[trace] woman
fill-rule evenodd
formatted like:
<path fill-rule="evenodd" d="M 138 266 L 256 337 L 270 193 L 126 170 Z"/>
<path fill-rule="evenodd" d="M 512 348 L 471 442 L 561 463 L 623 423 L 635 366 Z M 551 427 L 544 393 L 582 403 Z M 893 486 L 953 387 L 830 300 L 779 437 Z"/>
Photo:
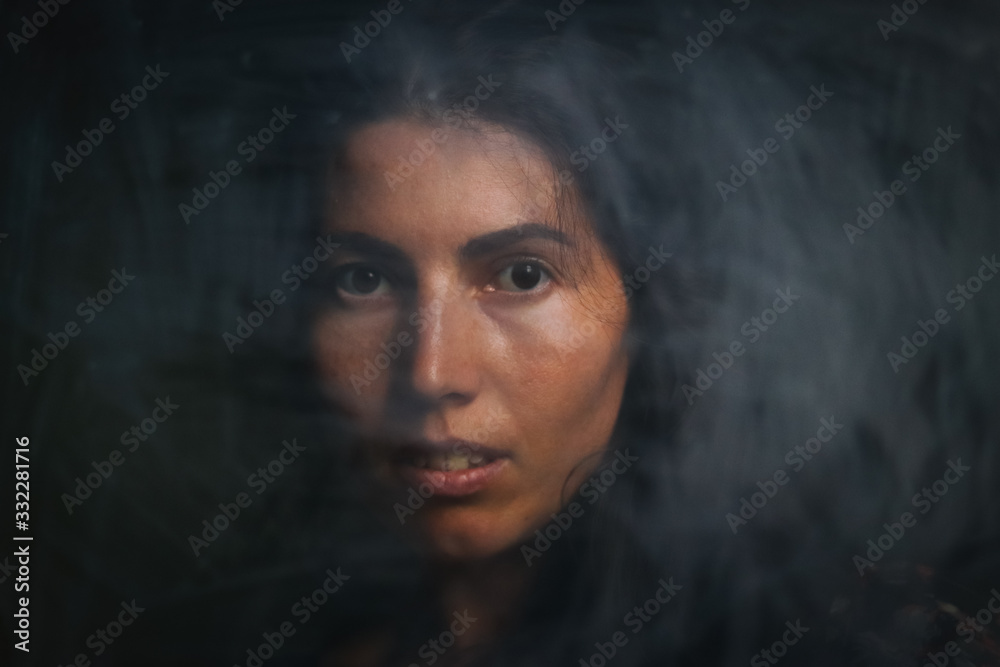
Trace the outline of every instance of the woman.
<path fill-rule="evenodd" d="M 38 664 L 195 665 L 777 665 L 993 664 L 1000 565 L 995 352 L 998 280 L 988 282 L 999 246 L 996 7 L 984 0 L 797 3 L 601 0 L 198 2 L 69 4 L 65 18 L 14 9 L 8 21 L 18 54 L 8 77 L 12 136 L 3 254 L 11 251 L 11 372 L 47 349 L 42 377 L 18 377 L 8 412 L 31 441 L 38 484 L 32 646 Z M 66 345 L 75 306 L 106 285 L 109 269 L 138 277 Z M 119 434 L 144 424 L 160 399 L 181 407 L 120 465 Z M 123 119 L 110 101 L 135 96 L 154 67 L 166 79 Z M 71 174 L 51 172 L 68 149 L 83 156 Z M 120 604 L 144 611 L 122 630 Z"/>
<path fill-rule="evenodd" d="M 624 431 L 639 424 L 621 419 L 623 399 L 635 410 L 654 397 L 635 395 L 639 378 L 636 338 L 644 324 L 643 303 L 668 296 L 671 253 L 653 226 L 642 227 L 628 218 L 638 212 L 617 183 L 611 192 L 602 181 L 622 168 L 631 123 L 618 100 L 595 103 L 544 50 L 566 47 L 545 39 L 503 54 L 504 44 L 472 43 L 481 30 L 464 29 L 449 71 L 435 70 L 444 60 L 404 66 L 396 99 L 380 100 L 347 124 L 331 170 L 329 203 L 323 230 L 338 246 L 322 288 L 330 299 L 315 319 L 314 346 L 324 392 L 351 424 L 356 446 L 377 484 L 373 501 L 386 521 L 411 533 L 437 568 L 435 588 L 445 628 L 452 612 L 466 612 L 477 620 L 458 638 L 450 655 L 474 648 L 496 648 L 498 639 L 522 622 L 529 591 L 540 586 L 537 573 L 583 538 L 605 508 L 604 494 L 629 485 L 641 443 Z M 398 645 L 399 659 L 417 661 L 418 645 Z"/>
<path fill-rule="evenodd" d="M 730 203 L 745 178 L 721 202 L 697 195 L 732 158 L 729 144 L 746 145 L 749 131 L 732 117 L 766 115 L 743 104 L 773 102 L 762 93 L 711 84 L 712 66 L 690 83 L 648 75 L 651 65 L 615 54 L 568 29 L 553 38 L 514 5 L 466 22 L 402 25 L 380 45 L 385 54 L 353 67 L 364 85 L 334 147 L 322 231 L 340 246 L 328 265 L 311 336 L 322 389 L 344 423 L 358 462 L 371 477 L 368 501 L 384 522 L 409 534 L 428 570 L 408 593 L 380 591 L 397 612 L 373 611 L 350 629 L 333 654 L 345 664 L 632 664 L 762 662 L 796 649 L 798 664 L 839 664 L 855 658 L 878 660 L 855 621 L 877 603 L 855 600 L 881 570 L 858 580 L 842 550 L 864 543 L 876 491 L 838 530 L 811 532 L 810 512 L 823 516 L 806 481 L 786 492 L 771 462 L 817 429 L 844 451 L 822 475 L 865 453 L 864 418 L 837 417 L 858 407 L 850 386 L 828 386 L 821 395 L 787 395 L 797 372 L 821 378 L 826 363 L 801 343 L 827 316 L 795 320 L 805 298 L 833 305 L 838 291 L 818 276 L 848 260 L 836 223 L 810 232 L 828 255 L 811 267 L 811 242 L 788 238 L 790 211 L 801 209 L 805 191 L 783 180 L 803 154 L 828 156 L 809 178 L 852 169 L 850 161 L 824 152 L 838 141 L 796 125 L 802 145 L 774 143 L 783 153 Z M 835 219 L 830 207 L 812 209 L 812 220 Z M 783 258 L 754 244 L 779 240 Z M 840 322 L 836 335 L 851 341 L 853 322 Z M 752 59 L 739 67 L 755 75 L 768 69 Z M 849 482 L 838 493 L 857 496 L 859 485 Z M 767 512 L 747 487 L 770 502 Z M 777 85 L 770 94 L 797 98 Z"/>
<path fill-rule="evenodd" d="M 331 393 L 359 424 L 365 447 L 383 474 L 412 488 L 431 487 L 434 495 L 411 523 L 420 525 L 437 553 L 458 558 L 491 556 L 511 546 L 525 531 L 562 507 L 564 486 L 578 487 L 608 444 L 621 401 L 629 361 L 623 338 L 628 312 L 617 264 L 595 236 L 592 223 L 582 216 L 560 223 L 551 166 L 540 150 L 500 126 L 479 127 L 451 135 L 394 193 L 386 193 L 383 173 L 393 168 L 395 159 L 437 129 L 429 123 L 390 119 L 359 130 L 350 140 L 344 166 L 349 175 L 338 181 L 329 230 L 341 245 L 329 266 L 335 277 L 336 303 L 318 323 L 319 360 Z M 372 380 L 362 380 L 366 363 L 382 354 L 397 357 Z M 535 191 L 549 194 L 539 216 L 529 209 Z M 582 344 L 571 348 L 574 333 Z"/>

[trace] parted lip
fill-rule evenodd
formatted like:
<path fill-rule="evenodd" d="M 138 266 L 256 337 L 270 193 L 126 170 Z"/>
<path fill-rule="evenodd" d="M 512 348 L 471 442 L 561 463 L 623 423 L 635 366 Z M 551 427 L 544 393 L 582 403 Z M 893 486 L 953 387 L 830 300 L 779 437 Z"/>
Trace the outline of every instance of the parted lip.
<path fill-rule="evenodd" d="M 411 490 L 420 489 L 416 492 L 427 499 L 428 494 L 442 498 L 458 499 L 473 496 L 489 488 L 498 477 L 502 476 L 511 463 L 509 458 L 502 457 L 494 459 L 486 460 L 476 467 L 454 470 L 434 470 L 417 466 L 410 463 L 404 463 L 395 467 L 400 479 L 409 484 Z"/>
<path fill-rule="evenodd" d="M 389 447 L 390 458 L 393 462 L 401 464 L 409 463 L 419 456 L 457 454 L 461 455 L 480 454 L 487 462 L 503 458 L 512 458 L 512 453 L 510 451 L 487 446 L 476 442 L 455 438 L 450 438 L 439 440 L 424 439 L 395 443 Z"/>
<path fill-rule="evenodd" d="M 414 489 L 430 488 L 434 496 L 457 499 L 474 495 L 488 488 L 508 468 L 514 455 L 509 451 L 458 438 L 447 438 L 438 440 L 425 439 L 399 442 L 388 448 L 388 462 L 400 481 Z M 446 457 L 450 455 L 473 457 L 481 456 L 482 460 L 467 468 L 448 470 L 432 469 L 424 466 L 429 458 Z"/>

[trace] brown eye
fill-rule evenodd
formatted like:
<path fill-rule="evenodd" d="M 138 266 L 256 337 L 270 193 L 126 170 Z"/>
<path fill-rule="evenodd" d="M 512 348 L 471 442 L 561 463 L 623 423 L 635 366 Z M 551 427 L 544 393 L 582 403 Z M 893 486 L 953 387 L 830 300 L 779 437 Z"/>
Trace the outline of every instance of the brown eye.
<path fill-rule="evenodd" d="M 389 287 L 388 282 L 383 274 L 375 268 L 366 266 L 355 266 L 342 271 L 336 280 L 338 288 L 353 296 L 371 296 L 386 291 Z"/>
<path fill-rule="evenodd" d="M 499 287 L 505 291 L 522 292 L 533 290 L 545 284 L 550 278 L 546 271 L 536 262 L 517 262 L 503 269 L 498 276 Z"/>

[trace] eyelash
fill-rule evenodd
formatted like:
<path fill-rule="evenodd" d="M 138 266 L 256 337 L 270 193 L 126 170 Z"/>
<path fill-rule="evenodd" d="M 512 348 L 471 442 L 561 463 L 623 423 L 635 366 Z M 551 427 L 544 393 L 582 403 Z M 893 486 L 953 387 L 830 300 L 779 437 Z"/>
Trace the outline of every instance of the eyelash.
<path fill-rule="evenodd" d="M 531 256 L 517 256 L 504 259 L 499 269 L 493 272 L 487 284 L 487 291 L 496 294 L 503 294 L 505 298 L 526 298 L 540 294 L 556 279 L 556 274 L 548 264 L 539 258 Z M 384 285 L 391 290 L 399 281 L 391 277 L 389 272 L 383 270 L 374 264 L 359 262 L 342 265 L 333 270 L 333 285 L 340 299 L 346 302 L 353 301 L 357 303 L 370 302 L 387 296 L 373 293 L 363 294 L 352 293 L 345 288 L 344 281 L 355 271 L 367 269 L 379 277 L 380 282 L 376 290 L 382 289 Z M 524 290 L 503 289 L 497 286 L 504 273 L 512 270 L 519 265 L 529 265 L 538 269 L 541 273 L 538 285 Z"/>
<path fill-rule="evenodd" d="M 354 271 L 367 270 L 379 277 L 380 281 L 376 289 L 380 289 L 386 284 L 390 289 L 395 281 L 390 279 L 388 272 L 384 271 L 374 264 L 359 262 L 340 266 L 334 269 L 332 282 L 341 300 L 372 301 L 384 295 L 362 294 L 356 294 L 349 291 L 344 287 L 344 282 Z"/>
<path fill-rule="evenodd" d="M 495 272 L 488 285 L 493 286 L 500 280 L 503 274 L 520 265 L 529 265 L 535 267 L 541 271 L 540 285 L 523 290 L 514 290 L 492 289 L 493 293 L 500 292 L 512 298 L 526 298 L 537 295 L 545 291 L 547 287 L 555 278 L 555 273 L 548 264 L 536 257 L 528 256 L 519 256 L 505 259 L 502 264 L 502 268 Z"/>

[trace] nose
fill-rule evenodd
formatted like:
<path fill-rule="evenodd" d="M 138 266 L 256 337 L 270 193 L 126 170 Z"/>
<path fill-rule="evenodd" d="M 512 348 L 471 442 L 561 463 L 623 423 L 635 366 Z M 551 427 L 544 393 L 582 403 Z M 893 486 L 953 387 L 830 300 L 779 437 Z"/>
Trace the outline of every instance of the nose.
<path fill-rule="evenodd" d="M 481 368 L 486 350 L 483 345 L 482 324 L 479 320 L 475 303 L 457 290 L 441 288 L 432 290 L 428 289 L 418 297 L 418 325 L 412 357 L 410 376 L 411 389 L 425 402 L 436 406 L 444 402 L 462 404 L 472 401 L 480 388 Z"/>

